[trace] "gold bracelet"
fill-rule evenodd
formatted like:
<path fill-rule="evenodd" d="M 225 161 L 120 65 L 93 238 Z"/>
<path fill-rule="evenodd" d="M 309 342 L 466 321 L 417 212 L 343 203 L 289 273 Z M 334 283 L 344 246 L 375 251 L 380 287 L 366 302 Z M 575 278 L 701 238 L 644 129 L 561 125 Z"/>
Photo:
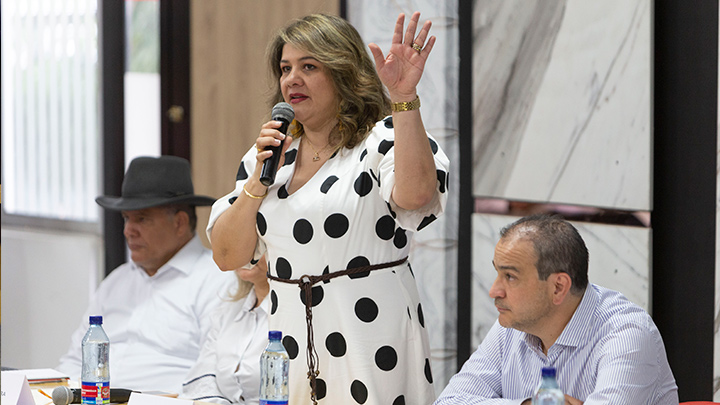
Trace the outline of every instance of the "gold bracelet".
<path fill-rule="evenodd" d="M 395 112 L 409 111 L 419 109 L 421 105 L 420 100 L 418 95 L 414 100 L 409 102 L 400 102 L 392 103 L 392 111 Z"/>
<path fill-rule="evenodd" d="M 253 199 L 262 199 L 267 196 L 268 192 L 267 188 L 266 191 L 263 195 L 259 196 L 254 195 L 247 191 L 246 187 L 245 189 L 245 183 L 243 186 L 243 190 L 246 196 L 247 196 Z"/>

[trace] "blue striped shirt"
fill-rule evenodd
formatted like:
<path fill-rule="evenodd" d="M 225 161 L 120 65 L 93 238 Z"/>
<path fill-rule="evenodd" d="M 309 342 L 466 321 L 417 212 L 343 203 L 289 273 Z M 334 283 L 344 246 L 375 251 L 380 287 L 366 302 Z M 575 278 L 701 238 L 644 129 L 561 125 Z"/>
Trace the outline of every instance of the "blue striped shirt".
<path fill-rule="evenodd" d="M 541 367 L 555 366 L 559 385 L 564 393 L 580 400 L 586 404 L 678 404 L 677 386 L 668 363 L 662 338 L 650 316 L 640 307 L 630 302 L 620 293 L 591 284 L 587 289 L 575 313 L 558 338 L 545 355 L 537 337 L 511 328 L 504 328 L 496 321 L 481 344 L 450 382 L 434 405 L 461 404 L 518 404 L 531 397 L 539 384 Z"/>

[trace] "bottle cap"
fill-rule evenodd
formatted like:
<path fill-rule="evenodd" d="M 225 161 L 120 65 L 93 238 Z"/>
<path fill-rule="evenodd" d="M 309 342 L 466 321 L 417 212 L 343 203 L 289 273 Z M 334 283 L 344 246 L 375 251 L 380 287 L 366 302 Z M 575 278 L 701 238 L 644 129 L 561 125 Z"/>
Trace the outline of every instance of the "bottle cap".
<path fill-rule="evenodd" d="M 102 325 L 103 321 L 102 320 L 102 316 L 91 316 L 90 315 L 89 320 L 90 325 Z"/>
<path fill-rule="evenodd" d="M 553 367 L 544 367 L 541 369 L 541 373 L 542 377 L 555 377 L 556 375 L 556 369 Z"/>
<path fill-rule="evenodd" d="M 273 330 L 271 331 L 269 331 L 268 335 L 270 340 L 280 340 L 282 337 L 282 333 L 281 331 Z"/>

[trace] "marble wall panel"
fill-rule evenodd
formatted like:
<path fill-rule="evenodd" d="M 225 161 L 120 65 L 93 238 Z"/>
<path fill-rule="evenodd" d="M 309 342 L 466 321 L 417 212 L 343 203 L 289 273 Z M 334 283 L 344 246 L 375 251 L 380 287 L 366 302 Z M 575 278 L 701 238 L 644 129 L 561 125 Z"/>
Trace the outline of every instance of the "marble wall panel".
<path fill-rule="evenodd" d="M 630 300 L 649 311 L 650 300 L 649 286 L 650 260 L 650 230 L 646 228 L 572 222 L 585 242 L 589 252 L 589 282 L 621 292 Z M 501 228 L 515 221 L 518 217 L 499 215 L 473 214 L 473 239 L 472 334 L 473 348 L 477 347 L 497 318 L 497 311 L 488 293 L 496 275 L 492 262 L 495 245 L 499 238 L 499 232 Z"/>
<path fill-rule="evenodd" d="M 429 19 L 433 23 L 431 34 L 437 36 L 437 41 L 427 61 L 423 77 L 417 89 L 422 103 L 421 111 L 426 128 L 437 140 L 452 162 L 459 161 L 458 140 L 458 74 L 459 68 L 457 0 L 438 1 L 432 0 L 391 1 L 387 0 L 347 0 L 348 19 L 358 30 L 366 43 L 376 42 L 386 55 L 390 45 L 394 25 L 399 13 L 410 15 L 415 11 L 421 11 L 421 21 Z M 451 166 L 448 204 L 444 215 L 414 236 L 410 258 L 421 297 L 430 340 L 435 391 L 438 395 L 456 370 L 457 290 L 457 253 L 458 185 L 459 173 Z"/>
<path fill-rule="evenodd" d="M 476 196 L 606 207 L 633 210 L 651 210 L 651 0 L 558 1 L 528 0 L 475 0 L 473 14 L 473 121 L 474 133 L 473 192 Z"/>

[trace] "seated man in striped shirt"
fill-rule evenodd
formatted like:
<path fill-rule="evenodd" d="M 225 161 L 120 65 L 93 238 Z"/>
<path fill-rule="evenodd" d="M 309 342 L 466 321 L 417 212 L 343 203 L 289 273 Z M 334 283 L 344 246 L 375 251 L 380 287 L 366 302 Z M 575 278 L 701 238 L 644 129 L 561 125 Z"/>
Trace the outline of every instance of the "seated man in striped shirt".
<path fill-rule="evenodd" d="M 668 363 L 662 338 L 649 314 L 617 292 L 587 282 L 588 254 L 584 241 L 572 225 L 559 217 L 539 215 L 522 218 L 503 229 L 495 250 L 493 262 L 497 276 L 489 292 L 499 313 L 498 318 L 479 347 L 450 382 L 434 405 L 461 404 L 529 404 L 540 380 L 542 367 L 556 367 L 558 383 L 565 395 L 566 404 L 678 404 L 677 386 Z"/>

